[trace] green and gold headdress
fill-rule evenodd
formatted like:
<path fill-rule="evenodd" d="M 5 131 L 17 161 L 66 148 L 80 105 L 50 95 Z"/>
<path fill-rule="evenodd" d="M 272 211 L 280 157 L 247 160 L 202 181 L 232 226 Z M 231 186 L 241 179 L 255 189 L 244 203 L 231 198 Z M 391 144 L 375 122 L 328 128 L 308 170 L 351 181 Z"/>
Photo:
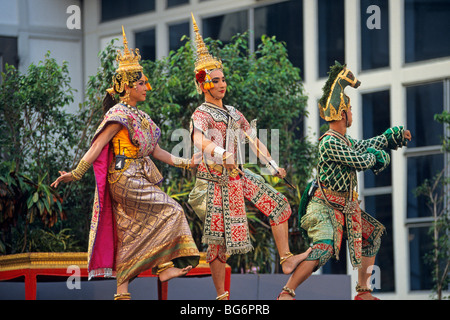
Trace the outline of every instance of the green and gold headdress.
<path fill-rule="evenodd" d="M 318 104 L 321 118 L 328 121 L 342 120 L 342 111 L 347 111 L 350 106 L 350 99 L 344 92 L 345 87 L 349 85 L 354 88 L 358 88 L 361 83 L 345 65 L 341 65 L 337 60 L 334 65 L 330 67 L 330 71 L 328 73 L 329 77 L 323 88 L 323 94 Z"/>

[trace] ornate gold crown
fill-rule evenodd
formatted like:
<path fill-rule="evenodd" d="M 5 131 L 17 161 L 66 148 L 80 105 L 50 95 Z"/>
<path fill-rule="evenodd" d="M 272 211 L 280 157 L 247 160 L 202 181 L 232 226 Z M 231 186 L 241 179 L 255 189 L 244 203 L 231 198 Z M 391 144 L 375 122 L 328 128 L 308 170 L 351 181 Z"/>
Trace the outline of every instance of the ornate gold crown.
<path fill-rule="evenodd" d="M 194 70 L 196 74 L 200 71 L 204 70 L 204 71 L 208 70 L 217 69 L 222 69 L 222 62 L 218 59 L 212 56 L 209 52 L 205 44 L 201 35 L 200 35 L 198 26 L 192 13 L 191 12 L 194 30 L 196 35 L 195 42 L 196 42 L 197 56 L 195 63 L 195 68 Z"/>
<path fill-rule="evenodd" d="M 142 72 L 143 68 L 140 64 L 141 56 L 138 48 L 134 49 L 128 49 L 128 43 L 124 29 L 122 25 L 123 38 L 123 42 L 124 48 L 123 55 L 119 49 L 117 55 L 116 60 L 119 65 L 115 72 L 115 74 L 113 77 L 113 87 L 106 90 L 112 95 L 116 93 L 123 93 L 125 83 L 131 86 L 136 79 L 128 75 L 138 72 Z"/>
<path fill-rule="evenodd" d="M 129 50 L 128 43 L 125 32 L 122 25 L 124 50 L 123 55 L 119 49 L 117 54 L 116 61 L 120 64 L 116 72 L 131 72 L 142 71 L 143 69 L 139 62 L 141 60 L 141 56 L 138 48 Z"/>

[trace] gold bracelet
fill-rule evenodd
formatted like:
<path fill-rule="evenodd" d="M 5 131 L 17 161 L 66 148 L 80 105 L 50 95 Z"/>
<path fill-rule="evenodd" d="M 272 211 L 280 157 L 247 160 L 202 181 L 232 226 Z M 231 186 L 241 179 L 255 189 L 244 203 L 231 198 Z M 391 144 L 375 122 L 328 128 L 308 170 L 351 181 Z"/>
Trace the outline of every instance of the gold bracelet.
<path fill-rule="evenodd" d="M 71 176 L 72 174 L 73 179 L 77 181 L 81 179 L 82 177 L 87 171 L 90 168 L 91 164 L 82 159 L 81 159 L 76 169 L 71 171 Z"/>
<path fill-rule="evenodd" d="M 296 295 L 295 291 L 292 289 L 286 286 L 285 285 L 282 289 L 282 291 L 286 292 L 287 293 L 293 297 L 293 299 Z"/>
<path fill-rule="evenodd" d="M 174 164 L 174 166 L 179 168 L 186 169 L 190 169 L 190 159 L 183 158 L 179 157 L 172 156 L 172 160 Z"/>
<path fill-rule="evenodd" d="M 372 292 L 374 291 L 370 288 L 366 286 L 360 286 L 358 282 L 355 289 L 357 293 L 358 292 Z"/>
<path fill-rule="evenodd" d="M 170 262 L 164 263 L 162 264 L 157 266 L 156 276 L 157 275 L 158 275 L 162 273 L 164 271 L 170 268 L 174 267 L 174 265 L 172 261 L 168 261 Z"/>

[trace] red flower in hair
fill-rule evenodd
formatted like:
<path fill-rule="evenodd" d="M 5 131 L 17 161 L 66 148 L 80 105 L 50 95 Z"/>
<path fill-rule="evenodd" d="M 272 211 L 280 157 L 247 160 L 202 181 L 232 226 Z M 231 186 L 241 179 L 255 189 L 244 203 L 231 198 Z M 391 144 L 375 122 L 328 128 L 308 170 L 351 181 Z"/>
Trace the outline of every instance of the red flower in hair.
<path fill-rule="evenodd" d="M 199 83 L 203 83 L 205 80 L 206 76 L 206 72 L 204 70 L 200 70 L 196 75 L 196 79 Z"/>

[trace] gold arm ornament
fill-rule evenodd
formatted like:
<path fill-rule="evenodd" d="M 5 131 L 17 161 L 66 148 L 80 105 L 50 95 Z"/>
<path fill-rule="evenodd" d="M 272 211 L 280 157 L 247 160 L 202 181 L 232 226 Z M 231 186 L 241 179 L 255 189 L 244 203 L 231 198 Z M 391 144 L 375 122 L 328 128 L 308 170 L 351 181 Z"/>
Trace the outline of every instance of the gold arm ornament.
<path fill-rule="evenodd" d="M 72 170 L 71 173 L 72 176 L 75 181 L 79 181 L 87 171 L 90 168 L 91 164 L 82 159 L 81 159 L 78 165 L 75 170 Z"/>
<path fill-rule="evenodd" d="M 190 170 L 191 169 L 190 164 L 191 159 L 182 158 L 180 157 L 172 156 L 172 160 L 174 164 L 174 166 L 179 168 L 186 169 Z"/>

